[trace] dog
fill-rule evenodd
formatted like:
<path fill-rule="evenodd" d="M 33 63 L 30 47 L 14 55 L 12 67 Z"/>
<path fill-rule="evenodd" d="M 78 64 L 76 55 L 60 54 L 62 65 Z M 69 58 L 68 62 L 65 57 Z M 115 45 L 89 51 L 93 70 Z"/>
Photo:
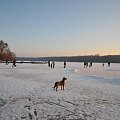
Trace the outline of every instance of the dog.
<path fill-rule="evenodd" d="M 58 86 L 61 86 L 61 91 L 63 89 L 64 91 L 65 81 L 66 80 L 68 79 L 65 77 L 63 77 L 62 81 L 55 82 L 55 83 L 53 88 L 56 89 L 57 92 Z"/>

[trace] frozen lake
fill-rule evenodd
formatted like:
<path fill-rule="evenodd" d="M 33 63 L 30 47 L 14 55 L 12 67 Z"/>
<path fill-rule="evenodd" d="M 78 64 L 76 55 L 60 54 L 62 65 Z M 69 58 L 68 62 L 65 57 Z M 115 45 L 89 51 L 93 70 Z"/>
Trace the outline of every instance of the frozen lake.
<path fill-rule="evenodd" d="M 66 68 L 63 68 L 63 62 L 55 62 L 55 68 L 49 68 L 47 64 L 17 64 L 17 67 L 12 67 L 12 64 L 7 65 L 0 63 L 0 120 L 52 120 L 61 119 L 59 120 L 65 119 L 70 120 L 68 119 L 91 120 L 120 120 L 120 63 L 112 63 L 109 68 L 106 63 L 104 68 L 101 63 L 93 63 L 93 67 L 89 68 L 84 68 L 83 63 L 68 62 Z M 57 92 L 52 88 L 56 81 L 60 81 L 63 77 L 67 77 L 68 79 L 66 82 L 64 91 L 59 88 Z"/>

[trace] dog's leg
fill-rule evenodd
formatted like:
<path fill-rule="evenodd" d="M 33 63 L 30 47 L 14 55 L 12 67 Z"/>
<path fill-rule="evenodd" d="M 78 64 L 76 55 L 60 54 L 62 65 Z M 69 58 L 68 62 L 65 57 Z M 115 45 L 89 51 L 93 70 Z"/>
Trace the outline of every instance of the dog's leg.
<path fill-rule="evenodd" d="M 56 92 L 57 90 L 58 86 L 57 88 L 56 86 Z"/>
<path fill-rule="evenodd" d="M 61 91 L 62 89 L 62 84 L 61 86 Z"/>
<path fill-rule="evenodd" d="M 64 89 L 64 83 L 63 85 L 63 91 Z"/>

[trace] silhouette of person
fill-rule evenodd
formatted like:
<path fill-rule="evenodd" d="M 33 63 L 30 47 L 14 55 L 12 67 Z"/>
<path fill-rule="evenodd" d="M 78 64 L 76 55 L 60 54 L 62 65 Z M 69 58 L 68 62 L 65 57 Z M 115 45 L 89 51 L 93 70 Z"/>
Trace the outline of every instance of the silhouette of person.
<path fill-rule="evenodd" d="M 8 65 L 9 64 L 7 60 L 6 61 L 6 65 Z"/>
<path fill-rule="evenodd" d="M 108 67 L 110 67 L 110 62 L 108 62 Z"/>
<path fill-rule="evenodd" d="M 88 62 L 84 62 L 84 69 L 86 67 L 87 69 L 88 65 Z"/>
<path fill-rule="evenodd" d="M 104 64 L 103 62 L 103 66 L 104 68 Z"/>
<path fill-rule="evenodd" d="M 92 67 L 92 63 L 91 61 L 89 67 Z"/>
<path fill-rule="evenodd" d="M 48 59 L 48 67 L 50 67 L 50 61 Z"/>
<path fill-rule="evenodd" d="M 53 62 L 53 69 L 55 66 L 55 62 Z"/>
<path fill-rule="evenodd" d="M 66 61 L 64 61 L 64 69 L 66 66 Z"/>
<path fill-rule="evenodd" d="M 53 63 L 51 63 L 50 67 L 51 65 L 51 69 L 53 67 Z"/>
<path fill-rule="evenodd" d="M 16 60 L 14 58 L 12 67 L 16 67 Z"/>

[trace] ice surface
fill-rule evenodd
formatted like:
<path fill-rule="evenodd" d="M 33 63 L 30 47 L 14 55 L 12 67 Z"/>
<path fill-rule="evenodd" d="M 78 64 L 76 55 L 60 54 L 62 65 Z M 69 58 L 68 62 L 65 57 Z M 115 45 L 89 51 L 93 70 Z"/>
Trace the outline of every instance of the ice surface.
<path fill-rule="evenodd" d="M 65 119 L 69 120 L 69 119 L 92 120 L 120 120 L 120 64 L 115 63 L 108 67 L 106 63 L 104 67 L 99 63 L 93 63 L 93 67 L 89 68 L 84 68 L 82 63 L 68 62 L 66 68 L 63 68 L 63 62 L 56 62 L 55 68 L 49 68 L 47 64 L 17 64 L 17 67 L 12 67 L 12 64 L 6 65 L 2 63 L 0 65 L 0 101 L 2 101 L 0 105 L 0 120 L 35 120 L 60 119 Z M 54 83 L 62 79 L 63 77 L 67 77 L 68 79 L 66 82 L 64 91 L 59 88 L 57 92 L 53 90 Z"/>

